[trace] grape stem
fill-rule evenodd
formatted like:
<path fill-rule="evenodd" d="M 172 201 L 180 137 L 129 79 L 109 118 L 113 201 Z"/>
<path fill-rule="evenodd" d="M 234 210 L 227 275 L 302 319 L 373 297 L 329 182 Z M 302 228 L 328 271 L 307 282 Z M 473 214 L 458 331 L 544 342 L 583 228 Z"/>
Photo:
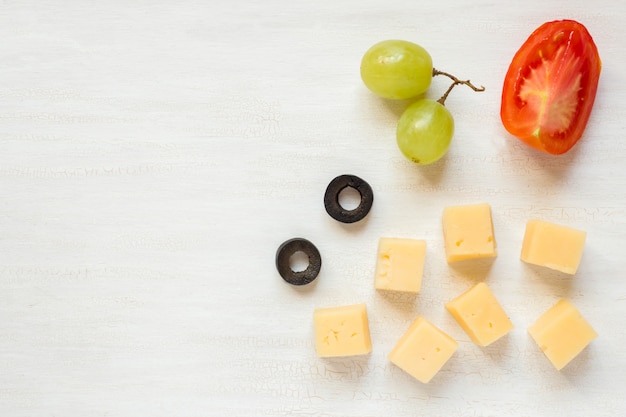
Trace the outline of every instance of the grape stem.
<path fill-rule="evenodd" d="M 481 92 L 485 90 L 484 86 L 477 87 L 468 80 L 461 80 L 453 75 L 446 72 L 437 70 L 438 69 L 433 68 L 433 76 L 443 75 L 449 78 L 454 81 L 453 82 L 444 94 L 438 101 L 442 105 L 444 105 L 445 101 L 452 90 L 455 86 L 460 84 L 465 85 L 469 87 L 474 91 Z"/>

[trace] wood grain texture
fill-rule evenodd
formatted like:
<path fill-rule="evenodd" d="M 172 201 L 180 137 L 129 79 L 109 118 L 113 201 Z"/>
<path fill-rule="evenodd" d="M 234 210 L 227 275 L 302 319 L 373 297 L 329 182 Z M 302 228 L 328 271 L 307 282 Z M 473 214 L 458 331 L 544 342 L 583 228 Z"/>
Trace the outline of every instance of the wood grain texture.
<path fill-rule="evenodd" d="M 0 387 L 0 415 L 13 417 L 210 416 L 430 416 L 434 417 L 617 416 L 626 414 L 626 293 L 623 246 L 626 223 L 626 145 L 623 140 L 626 88 L 622 80 L 626 49 L 622 4 L 613 0 L 583 1 L 529 0 L 522 4 L 400 1 L 181 1 L 56 2 L 0 0 Z M 597 43 L 604 65 L 595 106 L 583 140 L 567 155 L 553 157 L 530 150 L 505 133 L 498 116 L 502 80 L 514 52 L 537 25 L 558 18 L 574 18 L 585 24 Z M 446 102 L 457 124 L 449 155 L 434 166 L 418 167 L 403 159 L 395 144 L 395 123 L 408 102 L 391 103 L 377 99 L 364 88 L 359 77 L 360 56 L 376 41 L 397 37 L 420 43 L 432 53 L 435 66 L 486 87 L 484 94 L 457 88 Z M 601 336 L 561 372 L 555 371 L 525 331 L 527 327 L 560 297 L 570 298 Z M 499 256 L 494 260 L 447 265 L 439 222 L 444 206 L 486 201 L 491 204 Z M 389 363 L 385 357 L 414 318 L 421 313 L 460 342 L 457 353 L 429 385 L 422 385 Z M 579 272 L 572 277 L 523 264 L 518 258 L 526 220 L 535 217 L 585 230 L 589 234 Z M 365 357 L 318 359 L 313 348 L 312 309 L 366 302 L 374 351 Z M 481 279 L 487 282 L 513 321 L 516 330 L 486 349 L 473 345 L 443 305 Z M 373 285 L 376 249 L 380 236 L 426 239 L 427 252 L 422 293 L 413 297 L 375 292 Z M 345 173 L 361 176 L 373 186 L 376 201 L 368 219 L 353 225 L 338 224 L 325 213 L 321 198 L 330 179 Z M 308 289 L 285 285 L 274 267 L 275 248 L 285 240 L 299 235 L 314 242 L 323 256 L 322 274 Z M 429 94 L 437 98 L 448 85 L 436 78 Z"/>

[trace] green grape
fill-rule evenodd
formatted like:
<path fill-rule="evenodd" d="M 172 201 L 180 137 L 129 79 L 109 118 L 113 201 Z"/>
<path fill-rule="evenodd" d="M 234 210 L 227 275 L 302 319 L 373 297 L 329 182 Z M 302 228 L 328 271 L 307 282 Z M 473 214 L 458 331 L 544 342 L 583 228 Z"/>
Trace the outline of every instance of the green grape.
<path fill-rule="evenodd" d="M 432 58 L 424 48 L 411 42 L 399 40 L 386 40 L 373 45 L 364 55 L 361 64 L 361 77 L 366 86 L 375 94 L 384 98 L 393 99 L 406 99 L 418 96 L 426 91 L 431 84 L 433 73 Z"/>
<path fill-rule="evenodd" d="M 405 110 L 398 121 L 396 134 L 398 147 L 406 157 L 416 163 L 424 165 L 434 163 L 446 154 L 451 142 L 454 131 L 454 121 L 452 115 L 440 102 L 430 99 L 421 99 L 414 103 Z"/>

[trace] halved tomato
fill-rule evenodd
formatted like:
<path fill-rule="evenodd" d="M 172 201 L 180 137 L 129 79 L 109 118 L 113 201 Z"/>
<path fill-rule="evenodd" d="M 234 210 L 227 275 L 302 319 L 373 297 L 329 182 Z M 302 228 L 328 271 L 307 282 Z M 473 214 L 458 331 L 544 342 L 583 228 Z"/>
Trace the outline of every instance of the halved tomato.
<path fill-rule="evenodd" d="M 589 119 L 595 98 L 601 69 L 601 62 L 595 43 L 586 28 L 581 24 L 572 20 L 559 20 L 545 23 L 534 31 L 514 56 L 504 80 L 500 113 L 503 124 L 507 131 L 532 147 L 551 154 L 562 154 L 569 150 L 581 137 Z"/>

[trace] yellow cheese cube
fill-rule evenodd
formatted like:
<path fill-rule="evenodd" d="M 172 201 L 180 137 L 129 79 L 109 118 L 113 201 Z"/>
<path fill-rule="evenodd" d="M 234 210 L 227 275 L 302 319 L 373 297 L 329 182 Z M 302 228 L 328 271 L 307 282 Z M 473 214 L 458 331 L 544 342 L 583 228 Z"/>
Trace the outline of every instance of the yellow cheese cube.
<path fill-rule="evenodd" d="M 546 356 L 558 370 L 562 369 L 582 351 L 598 335 L 595 331 L 574 306 L 566 300 L 562 299 L 547 311 L 532 325 L 527 330 Z"/>
<path fill-rule="evenodd" d="M 486 203 L 469 205 L 445 207 L 443 214 L 443 230 L 446 254 L 448 262 L 452 262 L 470 259 L 492 257 L 497 256 L 495 239 L 490 206 Z"/>
<path fill-rule="evenodd" d="M 488 286 L 484 283 L 479 283 L 467 291 L 446 304 L 446 308 L 454 317 L 464 330 L 477 345 L 482 346 L 487 346 L 502 337 L 514 328 L 512 323 L 496 298 Z"/>
<path fill-rule="evenodd" d="M 401 238 L 381 238 L 379 242 L 376 268 L 375 283 L 375 288 L 381 290 L 386 290 L 416 293 L 420 291 L 424 266 L 424 261 L 426 250 L 426 242 L 422 240 L 407 239 Z"/>
<path fill-rule="evenodd" d="M 418 380 L 423 383 L 428 383 L 451 357 L 458 347 L 458 343 L 448 335 L 420 315 L 412 324 L 407 331 L 399 340 L 394 348 L 387 357 L 394 364 Z"/>
<path fill-rule="evenodd" d="M 354 305 L 315 309 L 314 314 L 315 345 L 318 356 L 323 357 L 329 357 L 359 355 L 370 353 L 372 349 L 366 308 L 365 304 Z"/>
<path fill-rule="evenodd" d="M 521 253 L 521 259 L 526 262 L 560 271 L 569 274 L 575 274 L 577 270 L 581 260 L 586 237 L 586 232 L 556 224 L 534 219 L 527 222 Z"/>

